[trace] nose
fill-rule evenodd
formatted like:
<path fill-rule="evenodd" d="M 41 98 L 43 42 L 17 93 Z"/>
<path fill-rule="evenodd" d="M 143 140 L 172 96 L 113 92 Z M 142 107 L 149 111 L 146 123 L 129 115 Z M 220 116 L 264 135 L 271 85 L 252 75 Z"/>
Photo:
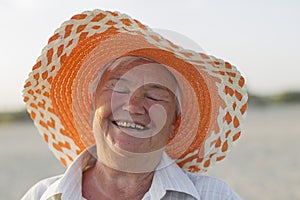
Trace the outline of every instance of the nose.
<path fill-rule="evenodd" d="M 141 115 L 146 113 L 145 107 L 144 104 L 145 98 L 142 96 L 135 95 L 133 94 L 123 106 L 122 108 L 127 111 L 131 114 L 141 114 Z"/>

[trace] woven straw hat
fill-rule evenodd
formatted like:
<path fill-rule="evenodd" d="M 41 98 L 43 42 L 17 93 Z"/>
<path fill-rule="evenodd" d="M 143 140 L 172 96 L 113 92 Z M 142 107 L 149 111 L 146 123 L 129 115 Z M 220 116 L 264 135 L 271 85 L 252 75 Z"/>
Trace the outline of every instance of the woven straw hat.
<path fill-rule="evenodd" d="M 204 172 L 217 162 L 224 159 L 241 134 L 241 127 L 247 108 L 247 93 L 244 79 L 234 66 L 214 57 L 181 48 L 154 32 L 148 27 L 124 14 L 99 10 L 93 10 L 74 15 L 71 19 L 63 23 L 49 40 L 29 75 L 24 87 L 23 94 L 27 109 L 39 132 L 47 143 L 50 149 L 63 165 L 67 166 L 84 150 L 95 143 L 92 131 L 92 125 L 90 121 L 92 97 L 91 89 L 94 79 L 107 63 L 114 59 L 124 56 L 141 56 L 163 64 L 174 74 L 182 90 L 181 120 L 175 136 L 168 144 L 166 148 L 168 155 L 174 159 L 181 168 L 193 172 Z"/>

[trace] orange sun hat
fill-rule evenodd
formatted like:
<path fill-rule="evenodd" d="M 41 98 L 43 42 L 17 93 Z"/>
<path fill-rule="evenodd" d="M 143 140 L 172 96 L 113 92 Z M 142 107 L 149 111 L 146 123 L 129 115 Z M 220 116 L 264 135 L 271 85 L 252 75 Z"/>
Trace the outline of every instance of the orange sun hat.
<path fill-rule="evenodd" d="M 74 15 L 71 19 L 65 22 L 55 32 L 46 45 L 28 77 L 23 90 L 24 101 L 37 129 L 47 143 L 50 149 L 63 165 L 67 166 L 84 150 L 95 143 L 92 130 L 91 120 L 93 96 L 92 92 L 93 83 L 97 75 L 110 61 L 123 56 L 141 56 L 163 64 L 174 74 L 182 91 L 180 123 L 176 129 L 176 136 L 166 145 L 166 152 L 182 169 L 193 172 L 205 172 L 217 162 L 223 160 L 241 135 L 241 125 L 244 120 L 247 107 L 247 92 L 244 79 L 234 66 L 215 57 L 185 49 L 162 37 L 138 21 L 118 12 L 113 12 L 98 10 L 93 10 Z"/>

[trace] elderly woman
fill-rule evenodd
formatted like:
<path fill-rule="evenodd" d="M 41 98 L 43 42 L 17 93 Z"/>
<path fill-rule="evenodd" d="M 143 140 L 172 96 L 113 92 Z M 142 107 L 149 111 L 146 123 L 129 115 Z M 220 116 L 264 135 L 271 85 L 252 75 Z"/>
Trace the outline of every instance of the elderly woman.
<path fill-rule="evenodd" d="M 215 163 L 225 158 L 232 145 L 241 135 L 241 126 L 247 106 L 247 96 L 244 79 L 236 69 L 228 63 L 210 56 L 183 49 L 160 36 L 144 25 L 124 14 L 95 10 L 75 15 L 61 26 L 49 40 L 26 82 L 24 89 L 24 100 L 37 128 L 57 158 L 68 168 L 64 174 L 40 181 L 25 194 L 22 199 L 187 199 L 239 199 L 238 195 L 225 183 L 218 179 L 199 174 L 206 171 Z"/>

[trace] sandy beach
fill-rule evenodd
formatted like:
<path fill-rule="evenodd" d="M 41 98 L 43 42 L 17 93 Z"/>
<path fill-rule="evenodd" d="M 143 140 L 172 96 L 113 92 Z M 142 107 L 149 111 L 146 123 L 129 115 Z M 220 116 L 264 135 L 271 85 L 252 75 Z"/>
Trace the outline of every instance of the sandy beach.
<path fill-rule="evenodd" d="M 300 105 L 275 106 L 259 107 L 250 107 L 248 113 L 242 137 L 226 160 L 219 163 L 206 174 L 218 177 L 226 182 L 244 199 L 268 200 L 285 199 L 295 200 L 300 198 L 300 144 Z M 31 122 L 19 122 L 17 123 L 5 123 L 0 124 L 0 192 L 0 199 L 12 200 L 18 199 L 34 184 L 38 181 L 44 178 L 62 173 L 65 170 L 48 149 L 41 136 L 37 134 L 37 131 Z"/>

